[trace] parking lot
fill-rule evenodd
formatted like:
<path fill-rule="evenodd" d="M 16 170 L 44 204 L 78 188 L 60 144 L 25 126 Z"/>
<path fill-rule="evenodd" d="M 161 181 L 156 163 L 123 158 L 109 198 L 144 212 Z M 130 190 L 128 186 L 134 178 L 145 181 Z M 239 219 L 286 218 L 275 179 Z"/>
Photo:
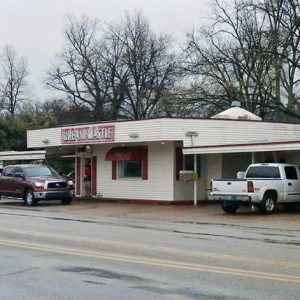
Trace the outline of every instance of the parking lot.
<path fill-rule="evenodd" d="M 139 204 L 134 204 L 123 202 L 115 202 L 111 201 L 78 199 L 74 200 L 71 205 L 63 205 L 58 201 L 48 201 L 40 202 L 36 207 L 27 207 L 21 202 L 17 202 L 10 200 L 2 199 L 0 203 L 0 207 L 12 209 L 18 211 L 37 211 L 45 213 L 51 213 L 51 215 L 58 215 L 62 214 L 67 215 L 73 218 L 90 218 L 97 219 L 105 217 L 111 218 L 155 221 L 156 220 L 165 221 L 197 223 L 228 224 L 258 227 L 288 229 L 298 227 L 300 223 L 300 209 L 294 212 L 287 212 L 280 206 L 278 206 L 275 214 L 269 215 L 263 215 L 257 210 L 252 211 L 250 207 L 242 207 L 234 215 L 225 214 L 218 203 L 200 203 L 196 206 L 190 205 L 161 205 Z"/>

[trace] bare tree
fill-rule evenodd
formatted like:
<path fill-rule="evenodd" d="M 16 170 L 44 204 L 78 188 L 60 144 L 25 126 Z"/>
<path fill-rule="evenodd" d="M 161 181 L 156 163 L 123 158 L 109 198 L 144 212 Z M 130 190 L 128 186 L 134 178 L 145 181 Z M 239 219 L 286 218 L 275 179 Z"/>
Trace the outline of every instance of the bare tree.
<path fill-rule="evenodd" d="M 26 98 L 26 78 L 28 74 L 27 69 L 27 59 L 23 57 L 19 58 L 18 57 L 15 50 L 11 46 L 6 46 L 3 50 L 3 52 L 0 57 L 0 99 L 1 109 L 7 111 L 11 116 L 15 115 L 16 111 L 21 104 Z"/>
<path fill-rule="evenodd" d="M 187 55 L 186 69 L 195 78 L 191 94 L 197 97 L 201 108 L 209 108 L 208 112 L 229 107 L 231 100 L 239 100 L 243 107 L 259 115 L 263 118 L 268 118 L 282 112 L 286 115 L 298 117 L 300 95 L 299 84 L 299 63 L 300 59 L 299 46 L 300 39 L 299 0 L 235 0 L 230 8 L 219 1 L 214 0 L 215 21 L 210 29 L 202 28 L 189 34 L 185 51 Z"/>
<path fill-rule="evenodd" d="M 165 92 L 174 85 L 176 64 L 173 56 L 169 51 L 170 39 L 164 35 L 157 36 L 150 30 L 148 21 L 139 14 L 131 17 L 127 14 L 125 20 L 113 25 L 107 25 L 98 37 L 98 22 L 85 17 L 79 20 L 69 19 L 69 25 L 65 31 L 66 41 L 66 48 L 61 54 L 48 73 L 46 84 L 53 89 L 64 92 L 72 103 L 80 107 L 88 107 L 93 114 L 93 120 L 102 120 L 126 118 L 132 119 L 147 118 L 157 115 L 159 102 Z"/>
<path fill-rule="evenodd" d="M 243 107 L 259 115 L 264 118 L 267 113 L 267 107 L 269 107 L 269 95 L 272 94 L 274 74 L 271 68 L 272 64 L 272 55 L 266 51 L 269 47 L 268 42 L 264 37 L 263 31 L 261 30 L 265 22 L 264 18 L 260 18 L 253 7 L 246 5 L 244 1 L 235 1 L 233 10 L 223 6 L 217 1 L 215 1 L 215 21 L 213 26 L 209 29 L 203 28 L 198 31 L 193 31 L 188 35 L 187 46 L 185 50 L 187 57 L 186 67 L 189 72 L 194 75 L 195 81 L 191 90 L 191 94 L 197 96 L 201 104 L 200 107 L 208 109 L 208 113 L 227 108 L 233 100 L 239 100 Z"/>
<path fill-rule="evenodd" d="M 119 78 L 123 83 L 123 87 L 125 90 L 125 96 L 122 108 L 124 117 L 135 119 L 141 119 L 153 117 L 158 115 L 160 111 L 160 103 L 163 99 L 165 93 L 169 93 L 175 85 L 176 77 L 178 80 L 177 65 L 175 55 L 171 53 L 171 40 L 169 36 L 161 34 L 157 35 L 151 31 L 148 20 L 139 13 L 133 16 L 126 14 L 125 20 L 118 24 L 113 26 L 109 26 L 108 33 L 118 44 L 118 48 L 122 49 L 120 70 L 123 70 L 124 78 Z"/>
<path fill-rule="evenodd" d="M 48 73 L 46 84 L 50 87 L 65 94 L 67 99 L 77 106 L 80 107 L 84 106 L 89 108 L 94 114 L 95 119 L 105 120 L 104 108 L 105 102 L 103 95 L 103 88 L 101 78 L 101 62 L 98 55 L 100 47 L 100 43 L 96 36 L 97 27 L 98 25 L 97 21 L 92 20 L 86 17 L 77 21 L 69 17 L 69 23 L 65 31 L 66 47 L 64 51 L 59 55 L 57 60 L 52 66 Z"/>
<path fill-rule="evenodd" d="M 264 30 L 270 46 L 269 50 L 272 54 L 274 74 L 275 74 L 275 92 L 272 96 L 277 111 L 282 112 L 290 116 L 296 117 L 300 118 L 299 108 L 300 94 L 300 4 L 299 0 L 266 0 L 264 1 L 256 1 L 252 3 L 252 6 L 256 8 L 259 12 L 267 18 L 268 22 Z"/>

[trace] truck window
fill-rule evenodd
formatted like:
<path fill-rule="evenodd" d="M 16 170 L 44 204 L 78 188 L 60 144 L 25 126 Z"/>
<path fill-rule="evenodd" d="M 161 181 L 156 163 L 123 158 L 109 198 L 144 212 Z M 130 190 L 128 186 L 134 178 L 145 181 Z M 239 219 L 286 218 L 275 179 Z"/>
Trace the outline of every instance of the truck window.
<path fill-rule="evenodd" d="M 291 166 L 285 166 L 284 168 L 286 176 L 286 179 L 297 180 L 298 178 L 297 172 L 295 167 Z"/>
<path fill-rule="evenodd" d="M 245 178 L 281 178 L 280 175 L 279 167 L 271 166 L 252 166 L 254 167 L 250 167 L 247 172 Z"/>
<path fill-rule="evenodd" d="M 56 170 L 55 172 L 52 168 L 45 166 L 34 166 L 36 167 L 31 167 L 25 168 L 26 175 L 29 177 L 49 176 L 56 175 L 57 175 Z"/>
<path fill-rule="evenodd" d="M 5 171 L 1 174 L 4 176 L 12 176 L 12 173 L 13 167 L 7 167 L 3 170 Z"/>
<path fill-rule="evenodd" d="M 12 176 L 15 177 L 23 177 L 24 175 L 22 169 L 20 167 L 16 167 L 16 169 L 15 167 L 12 173 Z"/>

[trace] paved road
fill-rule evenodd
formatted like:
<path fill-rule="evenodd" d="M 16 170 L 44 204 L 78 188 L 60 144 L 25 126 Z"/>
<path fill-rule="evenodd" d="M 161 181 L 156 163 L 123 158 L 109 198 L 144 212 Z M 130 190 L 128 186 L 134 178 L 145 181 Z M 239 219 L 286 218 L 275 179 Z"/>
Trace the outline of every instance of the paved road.
<path fill-rule="evenodd" d="M 66 207 L 56 203 L 44 203 L 34 208 L 28 208 L 19 203 L 0 203 L 0 299 L 174 299 L 299 299 L 300 289 L 300 235 L 299 231 L 300 213 L 287 214 L 280 210 L 274 216 L 263 216 L 256 212 L 245 210 L 233 216 L 225 215 L 216 205 L 184 206 L 161 206 L 100 203 L 82 201 Z"/>

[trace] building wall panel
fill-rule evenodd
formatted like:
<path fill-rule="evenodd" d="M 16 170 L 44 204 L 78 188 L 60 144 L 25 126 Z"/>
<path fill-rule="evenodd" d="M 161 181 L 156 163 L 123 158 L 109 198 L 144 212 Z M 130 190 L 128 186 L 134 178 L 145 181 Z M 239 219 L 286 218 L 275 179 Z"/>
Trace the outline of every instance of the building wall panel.
<path fill-rule="evenodd" d="M 184 147 L 218 145 L 222 145 L 254 143 L 262 143 L 280 141 L 300 140 L 300 124 L 277 123 L 267 122 L 255 122 L 247 121 L 227 120 L 205 119 L 200 120 L 188 119 L 165 119 L 165 136 L 175 140 L 181 138 L 184 142 Z M 194 132 L 199 135 L 192 138 L 185 135 L 187 132 Z"/>
<path fill-rule="evenodd" d="M 193 201 L 194 199 L 194 182 L 192 181 L 185 182 L 183 181 L 176 181 L 174 185 L 174 194 L 175 200 L 180 201 Z M 206 178 L 199 178 L 197 181 L 197 201 L 206 200 L 207 196 L 207 182 Z"/>
<path fill-rule="evenodd" d="M 99 197 L 106 198 L 141 200 L 168 201 L 173 201 L 173 143 L 166 143 L 164 146 L 159 143 L 153 143 L 148 146 L 148 180 L 134 179 L 122 179 L 112 180 L 111 174 L 112 162 L 110 161 L 105 161 L 105 156 L 107 152 L 112 146 L 102 146 L 95 150 L 95 154 L 98 156 L 97 181 L 97 193 Z"/>
<path fill-rule="evenodd" d="M 229 120 L 207 119 L 151 119 L 151 120 L 104 123 L 106 125 L 115 124 L 115 141 L 112 143 L 145 143 L 153 141 L 183 141 L 185 147 L 197 146 L 243 144 L 252 143 L 260 143 L 284 141 L 293 141 L 300 140 L 300 124 L 261 122 Z M 61 129 L 66 127 L 53 128 L 36 130 L 29 130 L 27 134 L 27 143 L 29 148 L 53 146 L 57 146 L 61 145 Z M 192 131 L 198 134 L 194 137 L 189 137 L 185 134 Z M 88 125 L 74 125 L 74 127 L 83 127 Z M 129 137 L 133 132 L 136 137 Z M 47 140 L 47 143 L 42 142 Z"/>
<path fill-rule="evenodd" d="M 61 130 L 70 127 L 79 128 L 96 125 L 114 125 L 115 127 L 114 143 L 145 143 L 149 141 L 162 141 L 164 136 L 163 132 L 165 127 L 163 126 L 164 120 L 162 119 L 151 119 L 153 120 L 133 121 L 122 122 L 108 123 L 97 124 L 81 125 L 77 125 L 45 129 L 31 130 L 27 131 L 27 144 L 29 148 L 51 146 L 57 146 L 62 145 L 61 136 Z M 131 137 L 131 134 L 135 134 L 135 137 Z M 47 140 L 47 143 L 43 142 Z"/>

